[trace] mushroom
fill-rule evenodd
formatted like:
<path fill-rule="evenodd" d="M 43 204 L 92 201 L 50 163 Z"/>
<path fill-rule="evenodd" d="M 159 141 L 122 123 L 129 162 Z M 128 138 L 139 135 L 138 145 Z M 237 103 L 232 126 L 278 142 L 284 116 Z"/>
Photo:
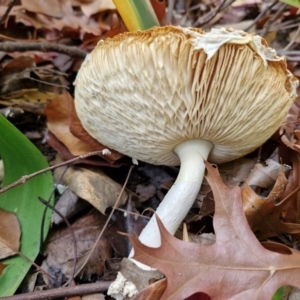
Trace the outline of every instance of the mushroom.
<path fill-rule="evenodd" d="M 83 126 L 90 135 L 108 147 L 131 157 L 151 164 L 173 166 L 181 164 L 179 174 L 174 184 L 158 207 L 156 212 L 169 232 L 174 234 L 193 204 L 201 186 L 205 170 L 204 159 L 217 164 L 238 158 L 254 150 L 269 138 L 279 127 L 295 98 L 298 81 L 287 69 L 285 58 L 277 56 L 275 50 L 268 47 L 266 41 L 259 36 L 232 29 L 213 29 L 207 33 L 199 29 L 168 26 L 154 28 L 140 32 L 128 32 L 99 42 L 93 52 L 87 56 L 78 73 L 75 84 L 75 108 Z M 160 234 L 153 216 L 139 237 L 142 243 L 152 247 L 160 246 Z"/>

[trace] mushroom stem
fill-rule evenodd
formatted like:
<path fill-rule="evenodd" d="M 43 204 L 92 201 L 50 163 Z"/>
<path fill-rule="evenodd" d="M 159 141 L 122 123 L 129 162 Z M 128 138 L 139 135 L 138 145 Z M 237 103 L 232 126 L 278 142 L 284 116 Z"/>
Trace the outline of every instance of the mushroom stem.
<path fill-rule="evenodd" d="M 200 140 L 190 140 L 182 143 L 176 146 L 173 151 L 179 156 L 181 163 L 179 174 L 175 182 L 157 209 L 156 213 L 162 221 L 167 230 L 173 235 L 176 231 L 192 206 L 199 192 L 204 175 L 205 167 L 204 163 L 213 147 L 212 143 L 208 141 L 199 139 Z M 139 236 L 140 241 L 144 244 L 151 247 L 159 247 L 161 244 L 160 234 L 154 215 Z"/>

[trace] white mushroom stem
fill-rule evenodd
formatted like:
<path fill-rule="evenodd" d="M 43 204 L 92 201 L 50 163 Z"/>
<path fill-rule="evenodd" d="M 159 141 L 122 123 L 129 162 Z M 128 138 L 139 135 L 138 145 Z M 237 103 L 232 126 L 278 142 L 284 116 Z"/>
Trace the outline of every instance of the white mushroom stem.
<path fill-rule="evenodd" d="M 181 163 L 179 174 L 175 182 L 157 209 L 156 213 L 162 221 L 167 230 L 173 235 L 181 224 L 194 202 L 199 192 L 203 180 L 205 169 L 204 160 L 206 160 L 213 146 L 211 142 L 199 139 L 200 140 L 191 140 L 181 143 L 174 148 L 174 152 L 179 156 Z M 154 215 L 140 234 L 139 239 L 142 243 L 150 247 L 159 247 L 161 244 L 161 240 L 159 230 Z M 133 254 L 133 250 L 130 255 L 131 257 Z"/>

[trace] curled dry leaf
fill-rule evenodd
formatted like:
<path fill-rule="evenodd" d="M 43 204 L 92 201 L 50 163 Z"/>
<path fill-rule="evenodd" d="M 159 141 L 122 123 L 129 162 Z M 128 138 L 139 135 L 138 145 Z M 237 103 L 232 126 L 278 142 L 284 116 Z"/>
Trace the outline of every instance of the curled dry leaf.
<path fill-rule="evenodd" d="M 72 154 L 76 156 L 94 151 L 101 151 L 107 148 L 99 143 L 91 137 L 87 133 L 82 126 L 80 122 L 75 114 L 74 105 L 73 99 L 69 93 L 65 93 L 58 96 L 46 107 L 45 111 L 47 118 L 47 124 L 48 128 L 57 138 L 60 141 L 65 145 Z M 112 150 L 111 149 L 111 154 L 101 155 L 104 159 L 111 163 L 123 156 L 122 155 Z M 76 137 L 72 134 L 69 127 L 73 127 L 73 132 L 76 132 Z M 73 117 L 70 120 L 70 115 Z"/>
<path fill-rule="evenodd" d="M 273 188 L 268 197 L 261 197 L 254 192 L 249 185 L 245 186 L 242 190 L 242 197 L 244 212 L 247 218 L 249 225 L 258 238 L 262 240 L 268 238 L 286 233 L 295 234 L 300 232 L 300 224 L 286 223 L 283 220 L 283 214 L 288 198 L 284 198 L 280 203 L 279 200 L 288 182 L 282 170 L 279 175 Z"/>
<path fill-rule="evenodd" d="M 280 172 L 282 171 L 286 173 L 287 174 L 291 169 L 291 167 L 283 165 L 282 165 L 271 159 L 267 159 L 265 162 L 261 163 L 257 163 L 248 175 L 244 185 L 255 186 L 257 186 L 266 189 L 272 189 L 277 179 Z"/>
<path fill-rule="evenodd" d="M 151 248 L 144 245 L 135 237 L 130 237 L 135 250 L 134 259 L 159 270 L 164 273 L 167 279 L 167 287 L 160 300 L 181 300 L 200 291 L 209 295 L 213 300 L 254 299 L 271 299 L 276 290 L 281 286 L 287 284 L 300 287 L 300 253 L 296 250 L 285 247 L 287 255 L 270 251 L 264 248 L 255 237 L 248 224 L 242 208 L 241 192 L 239 187 L 228 188 L 222 181 L 217 169 L 206 163 L 208 171 L 207 179 L 213 190 L 215 201 L 215 211 L 213 223 L 216 235 L 216 243 L 206 246 L 183 242 L 170 235 L 164 227 L 161 221 L 157 219 L 161 235 L 161 246 L 157 248 Z"/>
<path fill-rule="evenodd" d="M 0 209 L 0 259 L 3 259 L 16 254 L 19 249 L 20 245 L 20 236 L 21 234 L 19 222 L 17 216 L 13 213 Z M 2 267 L 2 271 L 3 269 L 5 267 Z M 0 269 L 1 271 L 1 267 L 0 265 Z"/>
<path fill-rule="evenodd" d="M 281 216 L 285 222 L 295 223 L 299 223 L 300 217 L 300 199 L 299 195 L 300 195 L 298 190 L 300 185 L 300 154 L 295 151 L 291 151 L 290 158 L 293 167 L 289 175 L 288 180 L 285 191 L 281 194 L 280 201 L 286 198 L 289 199 L 284 207 L 285 214 Z"/>

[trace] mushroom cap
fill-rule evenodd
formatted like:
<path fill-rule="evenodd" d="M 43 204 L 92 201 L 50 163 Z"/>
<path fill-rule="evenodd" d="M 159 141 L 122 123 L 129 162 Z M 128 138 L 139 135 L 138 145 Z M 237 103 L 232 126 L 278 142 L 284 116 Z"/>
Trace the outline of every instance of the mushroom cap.
<path fill-rule="evenodd" d="M 214 146 L 207 160 L 217 164 L 238 158 L 254 150 L 270 137 L 280 126 L 296 96 L 298 81 L 287 69 L 285 58 L 277 56 L 275 50 L 268 47 L 266 41 L 259 36 L 232 29 L 214 29 L 208 33 L 198 29 L 167 26 L 154 28 L 140 32 L 128 32 L 99 42 L 93 52 L 87 56 L 78 73 L 75 83 L 75 107 L 83 126 L 90 135 L 108 147 L 139 160 L 158 165 L 179 165 L 179 158 L 172 150 L 183 141 L 194 139 L 202 139 L 212 142 Z"/>

